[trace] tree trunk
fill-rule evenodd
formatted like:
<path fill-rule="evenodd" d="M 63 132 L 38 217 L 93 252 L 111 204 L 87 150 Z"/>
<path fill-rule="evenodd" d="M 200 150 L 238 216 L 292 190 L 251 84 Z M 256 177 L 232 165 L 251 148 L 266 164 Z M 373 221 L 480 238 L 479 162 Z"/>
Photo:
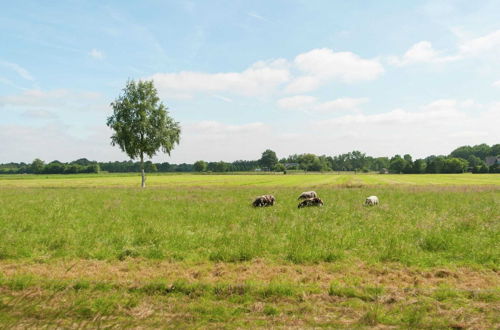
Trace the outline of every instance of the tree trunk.
<path fill-rule="evenodd" d="M 141 166 L 140 164 L 141 170 L 141 175 L 142 179 L 141 184 L 141 188 L 145 188 L 146 186 L 146 178 L 145 174 L 143 158 L 143 154 L 141 152 Z"/>

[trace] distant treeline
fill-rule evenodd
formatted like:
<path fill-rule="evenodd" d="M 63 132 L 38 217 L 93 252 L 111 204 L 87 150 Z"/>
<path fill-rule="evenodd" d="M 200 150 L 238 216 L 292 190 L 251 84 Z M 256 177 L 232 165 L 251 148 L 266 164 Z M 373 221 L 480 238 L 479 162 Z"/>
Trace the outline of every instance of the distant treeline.
<path fill-rule="evenodd" d="M 278 160 L 275 153 L 271 150 L 264 151 L 260 160 L 240 160 L 232 162 L 206 162 L 201 160 L 191 164 L 185 164 L 155 163 L 148 161 L 144 164 L 146 172 L 229 172 L 252 171 L 276 171 L 285 172 L 289 170 L 316 171 L 358 171 L 365 172 L 376 171 L 382 173 L 461 173 L 465 172 L 480 173 L 500 173 L 500 143 L 490 146 L 486 144 L 471 146 L 463 146 L 454 150 L 448 155 L 434 155 L 421 159 L 413 159 L 411 155 L 396 155 L 391 158 L 387 157 L 371 157 L 359 151 L 355 151 L 335 156 L 307 154 L 296 154 Z M 14 163 L 0 164 L 0 174 L 20 174 L 24 173 L 43 174 L 62 174 L 110 172 L 140 172 L 140 163 L 131 161 L 100 162 L 92 161 L 83 158 L 69 163 L 63 163 L 56 160 L 47 164 L 37 158 L 31 163 Z"/>
<path fill-rule="evenodd" d="M 39 174 L 66 174 L 89 173 L 99 173 L 100 169 L 99 163 L 90 161 L 84 158 L 66 164 L 56 160 L 47 164 L 43 161 L 39 159 L 35 159 L 31 164 L 22 163 L 12 163 L 0 164 L 0 174 L 22 174 L 26 173 Z"/>
<path fill-rule="evenodd" d="M 12 163 L 0 164 L 0 174 L 65 174 L 88 173 L 98 173 L 102 171 L 113 173 L 140 172 L 140 163 L 131 161 L 99 162 L 93 161 L 83 158 L 67 163 L 63 163 L 56 160 L 46 164 L 45 162 L 39 159 L 35 159 L 32 163 Z M 258 161 L 249 161 L 241 160 L 230 163 L 224 162 L 211 162 L 207 163 L 207 171 L 214 172 L 225 172 L 252 171 L 260 167 Z M 194 172 L 195 165 L 186 163 L 178 164 L 171 164 L 167 162 L 161 163 L 153 163 L 147 160 L 144 164 L 145 172 Z"/>
<path fill-rule="evenodd" d="M 318 156 L 311 154 L 294 155 L 282 159 L 271 168 L 276 170 L 291 169 L 299 169 L 307 171 L 357 171 L 366 172 L 375 171 L 383 173 L 399 173 L 412 174 L 435 173 L 461 173 L 465 172 L 482 173 L 500 173 L 500 144 L 496 144 L 492 146 L 484 144 L 473 146 L 463 146 L 454 150 L 448 155 L 434 155 L 421 159 L 413 159 L 411 155 L 407 154 L 403 155 L 396 155 L 391 158 L 387 157 L 371 157 L 359 151 L 355 151 L 335 156 Z"/>

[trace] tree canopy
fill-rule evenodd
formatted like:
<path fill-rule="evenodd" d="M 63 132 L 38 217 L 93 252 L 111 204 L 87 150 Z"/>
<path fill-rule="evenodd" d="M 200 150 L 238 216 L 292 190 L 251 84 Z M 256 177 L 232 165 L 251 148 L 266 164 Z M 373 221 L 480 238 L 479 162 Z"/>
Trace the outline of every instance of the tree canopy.
<path fill-rule="evenodd" d="M 268 149 L 263 152 L 260 161 L 259 159 L 259 164 L 264 168 L 266 168 L 270 170 L 274 168 L 274 166 L 278 163 L 278 159 L 275 152 L 269 149 Z"/>
<path fill-rule="evenodd" d="M 113 113 L 107 120 L 107 125 L 113 129 L 114 133 L 111 137 L 111 141 L 112 145 L 117 145 L 132 159 L 140 159 L 142 178 L 142 187 L 145 187 L 144 162 L 144 156 L 151 158 L 160 150 L 169 155 L 174 146 L 179 143 L 181 129 L 178 122 L 176 122 L 170 117 L 166 107 L 160 100 L 157 94 L 157 90 L 154 86 L 153 81 L 140 81 L 129 80 L 121 95 L 112 103 Z"/>

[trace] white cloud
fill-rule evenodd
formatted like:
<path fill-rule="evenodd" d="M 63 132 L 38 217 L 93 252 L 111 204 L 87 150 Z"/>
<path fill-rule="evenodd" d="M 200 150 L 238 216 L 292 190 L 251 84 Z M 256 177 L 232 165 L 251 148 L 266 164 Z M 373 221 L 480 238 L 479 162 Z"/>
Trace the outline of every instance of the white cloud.
<path fill-rule="evenodd" d="M 315 124 L 318 126 L 345 125 L 368 124 L 393 125 L 405 124 L 409 124 L 413 125 L 425 123 L 436 124 L 442 124 L 442 121 L 455 122 L 466 119 L 466 114 L 459 109 L 468 108 L 474 106 L 468 101 L 460 102 L 450 99 L 440 99 L 420 107 L 419 111 L 409 111 L 401 109 L 397 109 L 383 113 L 366 115 L 366 114 L 347 115 L 328 120 L 324 120 Z"/>
<path fill-rule="evenodd" d="M 112 131 L 103 125 L 96 127 L 91 126 L 86 128 L 88 134 L 84 137 L 79 137 L 75 135 L 72 127 L 51 123 L 53 124 L 36 127 L 24 125 L 0 125 L 0 141 L 9 141 L 9 143 L 0 143 L 0 162 L 20 161 L 29 162 L 36 158 L 48 161 L 56 160 L 69 161 L 84 157 L 90 159 L 103 161 L 128 160 L 127 155 L 118 148 L 111 146 L 110 141 Z M 159 163 L 167 161 L 172 163 L 193 162 L 200 159 L 208 161 L 233 161 L 239 159 L 258 159 L 263 151 L 268 148 L 277 148 L 276 136 L 270 126 L 260 122 L 240 124 L 228 124 L 216 121 L 204 121 L 183 125 L 180 144 L 175 147 L 170 156 L 159 152 L 152 160 Z"/>
<path fill-rule="evenodd" d="M 181 143 L 172 151 L 172 158 L 162 154 L 154 157 L 153 161 L 162 162 L 167 161 L 172 163 L 191 162 L 201 159 L 209 161 L 247 159 L 258 159 L 263 151 L 269 148 L 276 151 L 280 158 L 294 153 L 312 152 L 318 154 L 333 155 L 354 150 L 360 150 L 374 156 L 390 156 L 395 154 L 411 153 L 415 158 L 436 154 L 446 154 L 458 146 L 483 143 L 494 144 L 500 140 L 500 134 L 497 127 L 500 120 L 500 103 L 485 105 L 479 105 L 469 100 L 442 99 L 434 101 L 412 110 L 398 109 L 378 114 L 348 114 L 326 120 L 301 123 L 299 127 L 288 127 L 289 131 L 284 131 L 280 125 L 273 126 L 262 122 L 255 122 L 239 124 L 229 124 L 216 121 L 205 121 L 185 124 L 182 128 Z M 33 127 L 14 125 L 0 125 L 0 140 L 10 142 L 0 144 L 0 162 L 17 161 L 31 161 L 37 157 L 46 160 L 55 160 L 68 161 L 83 157 L 99 160 L 124 160 L 128 157 L 117 148 L 109 145 L 111 131 L 104 126 L 87 128 L 88 134 L 84 137 L 75 137 L 72 127 L 52 125 Z"/>
<path fill-rule="evenodd" d="M 10 106 L 23 107 L 52 108 L 61 107 L 65 106 L 67 111 L 71 108 L 90 110 L 89 105 L 105 104 L 104 98 L 100 93 L 92 92 L 79 92 L 66 89 L 58 89 L 45 91 L 37 89 L 30 89 L 18 94 L 0 96 L 0 107 Z"/>
<path fill-rule="evenodd" d="M 466 56 L 478 55 L 492 50 L 496 48 L 500 48 L 500 30 L 497 30 L 490 33 L 480 37 L 464 41 L 459 47 L 460 53 Z"/>
<path fill-rule="evenodd" d="M 215 95 L 211 95 L 215 98 L 223 101 L 227 103 L 233 102 L 232 101 L 232 99 L 221 95 L 213 94 Z"/>
<path fill-rule="evenodd" d="M 454 61 L 460 58 L 457 56 L 441 56 L 442 52 L 437 51 L 433 48 L 431 43 L 428 41 L 422 41 L 413 45 L 401 58 L 397 57 L 390 57 L 389 62 L 395 65 L 402 66 L 420 62 L 427 63 L 434 63 Z"/>
<path fill-rule="evenodd" d="M 321 103 L 316 106 L 315 110 L 323 112 L 333 112 L 343 110 L 352 110 L 356 109 L 361 105 L 369 101 L 367 98 L 341 98 L 334 100 Z"/>
<path fill-rule="evenodd" d="M 85 138 L 77 137 L 70 133 L 70 128 L 62 125 L 52 123 L 48 125 L 34 127 L 25 125 L 0 125 L 0 140 L 10 142 L 0 144 L 0 162 L 20 161 L 29 162 L 36 158 L 49 162 L 53 160 L 70 161 L 84 157 L 89 159 L 104 160 L 124 160 L 128 157 L 117 148 L 110 145 L 110 140 L 111 132 L 105 126 L 95 127 L 87 127 L 88 134 Z"/>
<path fill-rule="evenodd" d="M 288 109 L 301 109 L 308 108 L 312 106 L 317 102 L 316 98 L 312 96 L 302 95 L 295 95 L 297 96 L 288 97 L 280 99 L 277 101 L 277 105 L 281 108 Z"/>
<path fill-rule="evenodd" d="M 226 124 L 216 121 L 201 121 L 189 127 L 196 129 L 196 134 L 200 134 L 213 133 L 218 134 L 231 133 L 252 132 L 256 130 L 259 130 L 266 127 L 265 123 L 260 122 L 256 122 L 247 124 L 239 125 L 230 125 Z"/>
<path fill-rule="evenodd" d="M 314 90 L 331 81 L 337 81 L 347 83 L 374 80 L 385 71 L 377 59 L 364 59 L 351 52 L 336 52 L 326 47 L 321 49 L 314 49 L 308 52 L 297 55 L 293 62 L 293 67 L 300 73 L 285 87 L 285 92 L 290 93 L 302 93 Z"/>
<path fill-rule="evenodd" d="M 500 80 L 496 81 L 491 85 L 494 87 L 500 88 Z"/>
<path fill-rule="evenodd" d="M 11 87 L 16 88 L 14 89 L 26 90 L 26 88 L 19 86 L 11 81 L 11 80 L 1 77 L 0 78 L 0 83 Z"/>
<path fill-rule="evenodd" d="M 322 80 L 337 80 L 349 83 L 359 81 L 373 80 L 382 74 L 384 70 L 378 60 L 372 59 L 364 59 L 353 53 L 349 52 L 336 52 L 326 47 L 321 49 L 314 49 L 306 53 L 298 55 L 294 60 L 294 65 L 301 71 L 305 73 L 309 76 L 316 77 Z"/>
<path fill-rule="evenodd" d="M 23 116 L 32 119 L 54 119 L 58 117 L 56 114 L 50 111 L 38 109 L 29 109 L 31 110 L 27 110 L 22 113 Z"/>
<path fill-rule="evenodd" d="M 316 132 L 316 139 L 323 139 L 324 146 L 328 143 L 336 145 L 339 150 L 349 151 L 355 149 L 361 149 L 372 155 L 392 155 L 398 153 L 409 153 L 417 157 L 427 156 L 431 154 L 446 154 L 458 146 L 482 143 L 498 143 L 500 135 L 496 127 L 500 119 L 500 103 L 487 106 L 477 104 L 469 100 L 463 101 L 443 99 L 424 105 L 413 111 L 402 109 L 396 109 L 388 112 L 376 114 L 349 114 L 326 120 L 311 122 L 311 131 Z"/>
<path fill-rule="evenodd" d="M 0 61 L 0 65 L 11 69 L 24 79 L 26 80 L 33 81 L 35 80 L 33 76 L 28 72 L 28 70 L 19 65 L 15 63 L 4 61 Z"/>
<path fill-rule="evenodd" d="M 179 161 L 186 161 L 193 162 L 200 159 L 208 161 L 232 161 L 240 159 L 258 159 L 263 151 L 268 148 L 276 148 L 278 144 L 275 139 L 272 127 L 261 122 L 256 122 L 237 125 L 231 124 L 227 124 L 216 121 L 203 121 L 196 123 L 188 124 L 184 126 L 180 145 L 176 148 L 172 154 L 173 158 Z"/>
<path fill-rule="evenodd" d="M 339 98 L 334 100 L 323 102 L 319 102 L 314 96 L 301 95 L 296 96 L 288 97 L 277 100 L 277 104 L 280 108 L 287 109 L 303 110 L 307 112 L 333 112 L 345 110 L 355 110 L 362 104 L 367 102 L 369 100 L 366 98 Z"/>
<path fill-rule="evenodd" d="M 449 113 L 437 111 L 438 112 L 411 112 L 401 109 L 396 109 L 386 113 L 367 115 L 364 114 L 348 115 L 329 120 L 322 121 L 317 123 L 317 126 L 322 126 L 327 127 L 337 125 L 348 125 L 371 124 L 391 125 L 406 124 L 418 124 L 429 121 L 436 120 L 442 120 L 451 118 Z"/>
<path fill-rule="evenodd" d="M 215 73 L 214 74 L 198 72 L 185 71 L 178 73 L 157 73 L 150 77 L 154 80 L 156 86 L 160 92 L 172 97 L 181 96 L 185 97 L 198 92 L 218 92 L 222 91 L 234 93 L 247 96 L 256 96 L 271 93 L 280 85 L 290 80 L 290 74 L 285 60 L 275 60 L 267 62 L 258 62 L 241 72 Z"/>
<path fill-rule="evenodd" d="M 100 60 L 104 59 L 104 55 L 103 52 L 96 49 L 92 49 L 89 53 L 90 56 L 96 59 Z"/>
<path fill-rule="evenodd" d="M 351 52 L 335 52 L 330 49 L 315 49 L 297 56 L 291 62 L 284 59 L 257 62 L 248 68 L 240 72 L 209 73 L 201 72 L 184 71 L 175 73 L 157 73 L 146 79 L 153 79 L 159 91 L 166 96 L 177 98 L 191 98 L 195 93 L 206 92 L 225 92 L 248 96 L 256 96 L 269 95 L 278 91 L 283 91 L 283 86 L 286 93 L 301 93 L 313 90 L 330 81 L 338 81 L 346 83 L 371 80 L 376 78 L 385 71 L 377 59 L 364 59 Z"/>
<path fill-rule="evenodd" d="M 408 49 L 403 56 L 399 57 L 395 56 L 388 57 L 389 63 L 399 66 L 403 66 L 418 63 L 438 63 L 449 62 L 484 55 L 500 49 L 500 30 L 497 30 L 480 37 L 464 40 L 458 44 L 458 50 L 452 55 L 443 55 L 443 52 L 435 50 L 430 41 L 421 41 L 415 44 Z"/>
<path fill-rule="evenodd" d="M 322 84 L 322 80 L 318 77 L 314 76 L 302 76 L 293 79 L 285 88 L 285 92 L 291 94 L 309 92 L 317 89 Z"/>

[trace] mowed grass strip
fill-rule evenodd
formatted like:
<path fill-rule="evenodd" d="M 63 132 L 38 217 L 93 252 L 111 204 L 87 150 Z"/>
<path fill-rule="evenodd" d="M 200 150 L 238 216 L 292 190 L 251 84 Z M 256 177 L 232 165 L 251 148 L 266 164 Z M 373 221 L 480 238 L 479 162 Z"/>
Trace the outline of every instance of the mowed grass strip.
<path fill-rule="evenodd" d="M 178 186 L 184 187 L 197 186 L 230 186 L 234 187 L 249 186 L 271 187 L 275 186 L 288 187 L 308 187 L 336 185 L 351 187 L 363 185 L 491 185 L 500 186 L 500 174 L 411 174 L 405 175 L 389 174 L 385 175 L 375 174 L 347 174 L 339 172 L 293 174 L 285 175 L 278 173 L 257 174 L 253 173 L 236 173 L 215 175 L 211 174 L 184 174 L 156 173 L 147 175 L 147 185 L 153 187 Z M 0 175 L 0 188 L 19 187 L 35 188 L 102 187 L 138 187 L 140 183 L 140 175 L 136 173 L 114 173 L 106 174 L 47 175 Z"/>
<path fill-rule="evenodd" d="M 188 326 L 233 327 L 284 326 L 314 327 L 321 326 L 347 327 L 380 326 L 478 328 L 490 328 L 498 324 L 499 291 L 496 272 L 483 270 L 474 271 L 462 268 L 444 269 L 431 269 L 405 268 L 395 264 L 373 266 L 361 264 L 354 265 L 325 263 L 314 265 L 282 265 L 257 261 L 239 263 L 170 263 L 128 259 L 124 261 L 57 261 L 46 263 L 17 263 L 1 262 L 0 266 L 7 270 L 0 276 L 0 325 L 7 327 L 42 327 L 47 325 L 65 327 L 184 327 Z M 44 274 L 48 270 L 52 271 L 51 277 Z"/>
<path fill-rule="evenodd" d="M 500 263 L 499 242 L 500 190 L 494 186 L 430 186 L 338 186 L 332 185 L 315 188 L 325 203 L 325 207 L 297 209 L 297 198 L 303 187 L 218 186 L 154 187 L 145 190 L 125 188 L 4 188 L 0 192 L 0 259 L 66 258 L 116 260 L 132 257 L 163 260 L 186 260 L 224 262 L 238 262 L 261 258 L 280 262 L 303 263 L 332 262 L 344 260 L 361 261 L 370 263 L 391 262 L 421 266 L 469 265 L 497 269 Z M 254 197 L 266 193 L 275 194 L 278 204 L 268 208 L 254 208 L 250 206 Z M 363 206 L 365 197 L 374 194 L 380 198 L 381 204 L 375 207 Z"/>

